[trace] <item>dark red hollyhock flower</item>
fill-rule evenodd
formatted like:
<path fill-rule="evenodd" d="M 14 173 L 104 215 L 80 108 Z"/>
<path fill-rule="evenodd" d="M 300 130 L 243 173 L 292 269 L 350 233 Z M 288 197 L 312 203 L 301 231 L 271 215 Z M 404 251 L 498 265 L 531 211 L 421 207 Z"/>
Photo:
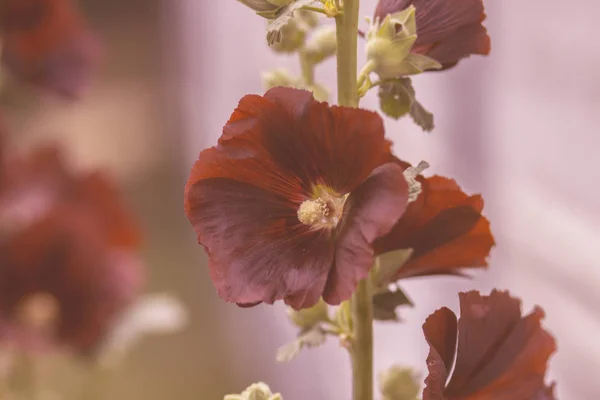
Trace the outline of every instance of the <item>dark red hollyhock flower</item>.
<path fill-rule="evenodd" d="M 364 110 L 333 106 L 315 101 L 309 92 L 288 88 L 273 88 L 263 96 L 249 95 L 244 97 L 226 125 L 217 146 L 203 151 L 192 169 L 185 193 L 185 207 L 186 213 L 209 257 L 210 274 L 220 296 L 227 301 L 245 305 L 253 305 L 263 302 L 270 303 L 282 299 L 295 309 L 313 306 L 322 296 L 329 304 L 338 304 L 351 296 L 359 280 L 364 279 L 372 266 L 374 253 L 371 245 L 374 240 L 388 232 L 405 210 L 408 197 L 408 187 L 401 167 L 391 160 L 391 143 L 385 139 L 382 119 L 375 113 Z"/>
<path fill-rule="evenodd" d="M 431 57 L 443 65 L 443 70 L 455 65 L 462 59 L 474 54 L 488 55 L 490 51 L 490 39 L 485 28 L 482 24 L 486 17 L 482 0 L 379 0 L 375 13 L 375 18 L 384 19 L 386 15 L 401 11 L 413 5 L 416 9 L 417 39 L 411 51 Z"/>
<path fill-rule="evenodd" d="M 483 296 L 475 291 L 459 294 L 461 315 L 459 320 L 449 308 L 443 308 L 430 315 L 423 326 L 425 337 L 430 346 L 430 350 L 427 360 L 429 374 L 425 381 L 426 386 L 423 393 L 423 400 L 554 400 L 553 385 L 549 387 L 545 384 L 544 379 L 549 358 L 556 350 L 555 339 L 543 329 L 540 322 L 544 315 L 543 310 L 537 307 L 527 316 L 521 316 L 521 300 L 510 297 L 508 293 L 494 290 L 489 296 Z M 450 378 L 449 376 L 454 364 L 454 369 Z"/>
<path fill-rule="evenodd" d="M 426 178 L 420 175 L 416 178 L 421 184 L 422 191 L 416 201 L 410 203 L 404 214 L 388 234 L 376 240 L 374 245 L 377 255 L 396 250 L 412 248 L 413 252 L 410 258 L 398 271 L 392 280 L 427 275 L 463 275 L 459 268 L 479 268 L 487 266 L 487 256 L 495 243 L 488 220 L 482 215 L 483 199 L 478 195 L 469 196 L 463 192 L 454 180 L 438 176 Z M 410 166 L 407 162 L 396 160 L 404 169 Z"/>
<path fill-rule="evenodd" d="M 3 340 L 31 349 L 68 348 L 82 354 L 92 354 L 121 313 L 134 299 L 142 282 L 143 272 L 138 257 L 139 233 L 129 213 L 124 209 L 115 187 L 106 177 L 99 173 L 77 176 L 71 173 L 62 162 L 58 151 L 47 147 L 26 160 L 10 160 L 7 186 L 0 194 L 0 251 L 2 258 L 0 265 L 0 330 L 3 334 Z"/>
<path fill-rule="evenodd" d="M 23 80 L 52 90 L 68 98 L 77 98 L 88 84 L 91 68 L 98 62 L 100 55 L 99 42 L 88 29 L 72 0 L 2 0 L 1 4 L 2 10 L 0 24 L 3 33 L 2 42 L 3 46 L 2 60 L 15 76 Z"/>

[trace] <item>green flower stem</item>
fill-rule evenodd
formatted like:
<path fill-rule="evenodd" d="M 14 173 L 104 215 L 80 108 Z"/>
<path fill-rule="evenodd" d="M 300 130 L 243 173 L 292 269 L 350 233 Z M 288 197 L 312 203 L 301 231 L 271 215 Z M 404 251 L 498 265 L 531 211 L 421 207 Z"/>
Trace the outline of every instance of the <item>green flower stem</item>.
<path fill-rule="evenodd" d="M 358 107 L 357 72 L 357 48 L 358 32 L 359 10 L 359 0 L 344 0 L 343 12 L 335 17 L 336 21 L 337 34 L 337 72 L 338 94 L 338 103 L 343 106 Z"/>
<path fill-rule="evenodd" d="M 373 400 L 373 314 L 371 290 L 369 280 L 365 279 L 359 283 L 358 287 L 351 300 L 351 305 L 353 329 L 351 353 L 353 376 L 353 400 Z M 336 16 L 337 54 L 338 103 L 343 106 L 357 107 L 359 101 L 357 71 L 357 50 L 359 11 L 359 0 L 345 0 L 343 4 L 343 13 Z"/>
<path fill-rule="evenodd" d="M 352 365 L 353 371 L 353 400 L 373 400 L 373 313 L 371 287 L 368 278 L 359 283 L 358 287 L 351 300 L 351 308 L 353 319 L 353 338 L 351 350 Z"/>
<path fill-rule="evenodd" d="M 314 84 L 314 65 L 309 61 L 307 57 L 304 49 L 301 49 L 299 53 L 300 64 L 301 68 L 301 72 L 303 81 L 309 86 Z"/>

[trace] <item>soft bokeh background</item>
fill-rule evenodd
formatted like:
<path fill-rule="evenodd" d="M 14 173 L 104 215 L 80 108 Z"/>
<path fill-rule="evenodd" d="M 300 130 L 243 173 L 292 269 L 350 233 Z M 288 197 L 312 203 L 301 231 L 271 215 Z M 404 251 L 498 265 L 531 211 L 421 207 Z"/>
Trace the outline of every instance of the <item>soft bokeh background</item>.
<path fill-rule="evenodd" d="M 281 306 L 242 309 L 220 302 L 208 278 L 205 256 L 183 214 L 183 187 L 190 167 L 202 148 L 214 144 L 228 116 L 244 94 L 262 92 L 259 72 L 281 65 L 297 72 L 296 59 L 273 55 L 264 42 L 264 21 L 234 0 L 205 1 L 191 0 L 80 0 L 86 14 L 105 42 L 107 59 L 85 100 L 73 105 L 50 99 L 33 99 L 19 87 L 8 85 L 1 97 L 13 141 L 23 149 L 45 140 L 58 140 L 68 148 L 75 166 L 109 168 L 119 181 L 146 232 L 145 256 L 150 274 L 148 290 L 175 293 L 190 309 L 191 325 L 178 335 L 148 339 L 138 346 L 109 386 L 105 399 L 219 399 L 224 393 L 239 391 L 254 381 L 264 380 L 290 400 L 315 399 L 348 400 L 350 369 L 346 355 L 334 341 L 321 349 L 303 353 L 291 364 L 275 365 L 275 349 L 295 335 Z M 436 115 L 436 131 L 426 135 L 408 120 L 387 123 L 388 134 L 395 141 L 397 154 L 413 163 L 425 159 L 433 166 L 429 172 L 453 177 L 470 193 L 482 192 L 497 241 L 489 271 L 470 281 L 451 278 L 415 279 L 403 285 L 418 307 L 403 312 L 404 325 L 379 324 L 376 328 L 376 368 L 380 370 L 394 363 L 415 366 L 424 372 L 427 349 L 420 330 L 425 317 L 442 305 L 457 309 L 457 292 L 474 288 L 487 291 L 496 286 L 523 298 L 526 311 L 538 303 L 547 311 L 546 326 L 558 338 L 559 352 L 552 360 L 551 375 L 557 379 L 560 399 L 592 400 L 600 397 L 600 342 L 600 228 L 600 168 L 597 155 L 600 100 L 600 53 L 593 41 L 600 4 L 592 0 L 572 0 L 567 7 L 556 0 L 506 0 L 486 3 L 493 55 L 469 59 L 450 72 L 426 74 L 415 79 L 419 100 Z M 332 62 L 318 70 L 317 78 L 325 83 L 335 81 Z M 362 15 L 371 15 L 375 0 L 362 0 Z M 68 386 L 69 374 L 56 372 L 59 383 Z M 371 93 L 362 105 L 375 109 L 375 96 Z"/>

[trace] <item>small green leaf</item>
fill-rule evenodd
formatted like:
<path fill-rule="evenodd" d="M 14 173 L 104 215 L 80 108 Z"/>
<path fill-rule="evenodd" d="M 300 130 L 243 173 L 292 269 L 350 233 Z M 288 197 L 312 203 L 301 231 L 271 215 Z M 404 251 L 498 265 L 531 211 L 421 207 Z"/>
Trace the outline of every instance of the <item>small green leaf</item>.
<path fill-rule="evenodd" d="M 336 310 L 334 322 L 341 333 L 344 333 L 348 335 L 352 333 L 353 327 L 351 307 L 351 302 L 348 300 L 341 303 Z"/>
<path fill-rule="evenodd" d="M 410 258 L 413 252 L 413 249 L 401 249 L 385 253 L 379 256 L 379 261 L 373 274 L 374 278 L 373 283 L 376 294 L 379 291 L 383 292 L 387 290 L 387 286 L 391 281 L 392 278 L 396 273 Z"/>
<path fill-rule="evenodd" d="M 311 329 L 321 322 L 325 322 L 330 320 L 328 312 L 328 306 L 321 298 L 320 301 L 313 307 L 296 311 L 292 309 L 288 309 L 288 316 L 293 323 L 303 331 Z"/>
<path fill-rule="evenodd" d="M 423 72 L 429 70 L 437 70 L 442 68 L 442 64 L 434 59 L 424 55 L 416 53 L 411 53 L 406 57 L 405 61 L 413 66 L 417 72 L 412 72 L 415 74 Z"/>
<path fill-rule="evenodd" d="M 390 290 L 389 289 L 373 296 L 373 303 L 374 319 L 382 321 L 398 321 L 400 320 L 397 314 L 397 308 L 401 306 L 408 306 L 413 307 L 414 305 L 410 299 L 400 288 L 396 287 L 394 291 Z"/>
<path fill-rule="evenodd" d="M 397 120 L 410 112 L 412 104 L 412 99 L 409 93 L 404 90 L 402 90 L 396 82 L 392 82 L 381 85 L 379 91 L 380 107 L 383 113 L 392 118 Z"/>
<path fill-rule="evenodd" d="M 415 100 L 411 108 L 410 114 L 414 122 L 421 127 L 424 131 L 429 132 L 434 129 L 434 118 L 433 114 L 427 111 L 419 102 Z"/>
<path fill-rule="evenodd" d="M 399 78 L 381 85 L 379 90 L 380 106 L 383 112 L 392 118 L 397 119 L 409 113 L 415 123 L 421 127 L 426 133 L 434 129 L 434 115 L 429 112 L 417 101 L 415 91 L 410 78 Z"/>
<path fill-rule="evenodd" d="M 300 334 L 296 340 L 278 349 L 276 358 L 278 362 L 288 362 L 295 358 L 304 347 L 312 348 L 322 345 L 326 339 L 326 332 L 320 327 L 316 326 L 314 328 Z"/>

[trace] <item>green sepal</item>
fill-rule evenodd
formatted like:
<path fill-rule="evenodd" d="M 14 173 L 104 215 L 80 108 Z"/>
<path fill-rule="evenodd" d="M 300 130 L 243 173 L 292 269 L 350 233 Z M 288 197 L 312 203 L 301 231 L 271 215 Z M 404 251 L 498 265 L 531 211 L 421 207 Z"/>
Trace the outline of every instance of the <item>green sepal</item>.
<path fill-rule="evenodd" d="M 279 348 L 276 357 L 277 362 L 288 362 L 295 358 L 300 352 L 305 347 L 311 348 L 319 346 L 325 343 L 326 337 L 326 332 L 319 326 L 315 326 L 312 328 L 303 332 L 293 341 Z"/>
<path fill-rule="evenodd" d="M 373 315 L 375 320 L 384 321 L 392 321 L 399 322 L 400 319 L 397 313 L 398 307 L 405 306 L 413 307 L 415 305 L 412 301 L 397 285 L 394 290 L 387 289 L 373 296 Z"/>
<path fill-rule="evenodd" d="M 384 291 L 391 282 L 391 280 L 398 271 L 410 258 L 414 250 L 409 248 L 407 249 L 401 249 L 385 253 L 379 256 L 379 260 L 373 271 L 372 276 L 373 291 L 375 294 Z"/>

